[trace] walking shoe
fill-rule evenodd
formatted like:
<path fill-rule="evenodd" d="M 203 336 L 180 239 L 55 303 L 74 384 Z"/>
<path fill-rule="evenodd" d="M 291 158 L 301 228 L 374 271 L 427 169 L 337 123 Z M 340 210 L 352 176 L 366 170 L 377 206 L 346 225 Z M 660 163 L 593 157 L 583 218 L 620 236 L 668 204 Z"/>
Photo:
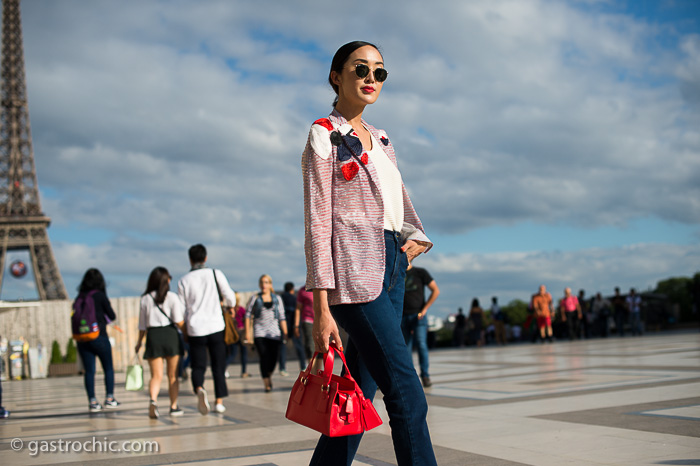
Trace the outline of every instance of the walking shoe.
<path fill-rule="evenodd" d="M 229 371 L 226 370 L 224 374 L 226 379 L 230 378 L 230 374 Z"/>
<path fill-rule="evenodd" d="M 0 408 L 0 419 L 4 419 L 9 417 L 10 415 L 10 411 L 9 411 L 4 408 Z"/>
<path fill-rule="evenodd" d="M 214 411 L 216 411 L 218 413 L 223 413 L 226 411 L 226 407 L 221 403 L 217 403 L 216 405 L 215 403 Z"/>
<path fill-rule="evenodd" d="M 89 411 L 92 412 L 99 412 L 103 410 L 103 408 L 101 404 L 100 404 L 95 400 L 94 400 L 90 402 L 89 407 Z"/>
<path fill-rule="evenodd" d="M 246 372 L 245 372 L 241 374 L 241 378 L 247 378 L 251 376 Z"/>
<path fill-rule="evenodd" d="M 422 383 L 425 388 L 431 387 L 432 385 L 432 383 L 429 377 L 425 376 L 423 377 L 421 377 Z"/>
<path fill-rule="evenodd" d="M 109 397 L 105 399 L 104 406 L 108 408 L 117 408 L 122 403 L 120 403 L 113 397 Z"/>
<path fill-rule="evenodd" d="M 159 418 L 159 414 L 157 406 L 155 402 L 156 401 L 151 400 L 149 404 L 149 418 L 152 419 L 157 419 Z"/>
<path fill-rule="evenodd" d="M 201 414 L 204 415 L 208 414 L 210 410 L 210 405 L 208 401 L 207 391 L 200 387 L 197 391 L 198 401 L 198 409 Z"/>
<path fill-rule="evenodd" d="M 289 374 L 286 370 L 282 370 L 281 369 L 280 374 L 282 377 L 286 377 L 290 375 Z"/>
<path fill-rule="evenodd" d="M 178 406 L 174 408 L 170 408 L 170 416 L 176 417 L 181 416 L 184 414 L 184 411 Z"/>

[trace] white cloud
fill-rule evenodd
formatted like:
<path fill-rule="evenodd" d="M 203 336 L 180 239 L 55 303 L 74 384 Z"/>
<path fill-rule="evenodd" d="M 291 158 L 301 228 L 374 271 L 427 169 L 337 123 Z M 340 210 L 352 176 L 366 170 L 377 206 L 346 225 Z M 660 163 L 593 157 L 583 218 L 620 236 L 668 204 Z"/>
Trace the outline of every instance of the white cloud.
<path fill-rule="evenodd" d="M 382 46 L 390 76 L 379 102 L 366 111 L 367 120 L 387 130 L 397 148 L 402 173 L 428 231 L 457 235 L 477 228 L 526 222 L 586 226 L 624 225 L 634 219 L 653 217 L 697 226 L 700 213 L 699 35 L 676 36 L 678 47 L 661 45 L 660 34 L 673 35 L 669 28 L 621 14 L 597 13 L 595 2 L 513 1 L 358 2 L 352 9 L 329 4 L 320 9 L 315 2 L 274 2 L 266 8 L 257 3 L 207 0 L 202 2 L 78 1 L 22 3 L 28 91 L 39 183 L 44 192 L 43 206 L 61 237 L 54 246 L 63 271 L 72 281 L 90 264 L 108 269 L 116 293 L 134 293 L 154 265 L 165 264 L 177 271 L 186 270 L 186 247 L 204 241 L 240 287 L 254 288 L 259 273 L 270 272 L 278 281 L 304 278 L 302 211 L 299 161 L 310 123 L 330 110 L 332 94 L 325 81 L 331 55 L 341 43 L 363 37 Z M 462 271 L 475 280 L 493 279 L 515 293 L 550 278 L 551 251 L 510 256 L 459 257 L 478 268 Z M 675 272 L 672 262 L 664 269 L 636 267 L 643 277 L 624 267 L 618 275 L 643 282 Z M 598 260 L 596 250 L 585 250 L 568 260 L 579 261 L 581 273 L 571 280 L 585 282 L 584 272 L 600 275 L 585 262 Z M 606 251 L 605 270 L 628 258 L 629 251 Z M 451 267 L 443 256 L 436 264 L 449 281 Z M 671 245 L 659 245 L 638 250 L 645 257 Z M 93 229 L 103 239 L 86 243 L 82 238 Z M 529 270 L 526 265 L 540 259 L 544 266 Z"/>

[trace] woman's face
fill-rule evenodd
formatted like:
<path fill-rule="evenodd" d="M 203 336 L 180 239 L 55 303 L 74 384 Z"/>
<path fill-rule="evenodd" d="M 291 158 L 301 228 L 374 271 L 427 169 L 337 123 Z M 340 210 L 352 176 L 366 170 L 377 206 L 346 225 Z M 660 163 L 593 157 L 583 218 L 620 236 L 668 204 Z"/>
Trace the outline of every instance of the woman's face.
<path fill-rule="evenodd" d="M 340 72 L 332 72 L 332 80 L 338 87 L 338 103 L 342 105 L 348 104 L 365 105 L 375 103 L 382 88 L 383 83 L 376 80 L 374 74 L 375 69 L 384 67 L 383 59 L 378 50 L 371 46 L 363 46 L 354 51 L 348 58 L 343 68 Z M 363 78 L 358 77 L 355 70 L 356 66 L 362 64 L 367 65 L 371 71 Z"/>
<path fill-rule="evenodd" d="M 260 280 L 259 285 L 262 292 L 266 293 L 271 291 L 272 287 L 272 282 L 270 278 L 268 277 L 262 277 Z"/>

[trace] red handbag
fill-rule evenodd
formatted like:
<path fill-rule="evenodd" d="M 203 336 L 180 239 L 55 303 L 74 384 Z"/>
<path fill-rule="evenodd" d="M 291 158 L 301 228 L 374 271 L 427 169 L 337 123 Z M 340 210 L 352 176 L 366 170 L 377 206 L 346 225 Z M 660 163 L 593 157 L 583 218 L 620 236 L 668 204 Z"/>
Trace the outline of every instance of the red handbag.
<path fill-rule="evenodd" d="M 285 416 L 290 420 L 315 430 L 330 437 L 356 435 L 381 425 L 382 421 L 370 400 L 365 398 L 359 386 L 350 374 L 343 353 L 332 342 L 324 358 L 324 367 L 315 374 L 311 371 L 316 358 L 320 353 L 316 351 L 306 370 L 301 372 L 292 389 Z M 343 376 L 333 374 L 334 354 L 341 358 L 345 369 Z"/>

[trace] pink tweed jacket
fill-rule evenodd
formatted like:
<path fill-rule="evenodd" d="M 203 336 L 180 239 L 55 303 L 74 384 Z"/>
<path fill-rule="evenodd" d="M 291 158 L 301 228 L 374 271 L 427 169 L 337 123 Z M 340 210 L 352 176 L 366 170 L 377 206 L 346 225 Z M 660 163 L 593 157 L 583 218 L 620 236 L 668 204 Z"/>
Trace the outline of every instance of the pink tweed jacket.
<path fill-rule="evenodd" d="M 302 171 L 304 186 L 305 228 L 305 247 L 307 271 L 306 289 L 328 289 L 329 305 L 371 302 L 381 293 L 385 267 L 384 208 L 377 173 L 372 162 L 362 150 L 361 144 L 344 117 L 334 110 L 328 118 L 318 120 L 312 125 L 302 160 Z M 428 250 L 432 245 L 426 234 L 403 185 L 404 225 L 401 232 L 403 240 L 412 239 L 428 243 Z M 363 121 L 363 125 L 368 128 L 392 162 L 396 165 L 394 149 L 385 132 L 375 128 Z M 342 137 L 349 144 L 343 144 Z"/>

